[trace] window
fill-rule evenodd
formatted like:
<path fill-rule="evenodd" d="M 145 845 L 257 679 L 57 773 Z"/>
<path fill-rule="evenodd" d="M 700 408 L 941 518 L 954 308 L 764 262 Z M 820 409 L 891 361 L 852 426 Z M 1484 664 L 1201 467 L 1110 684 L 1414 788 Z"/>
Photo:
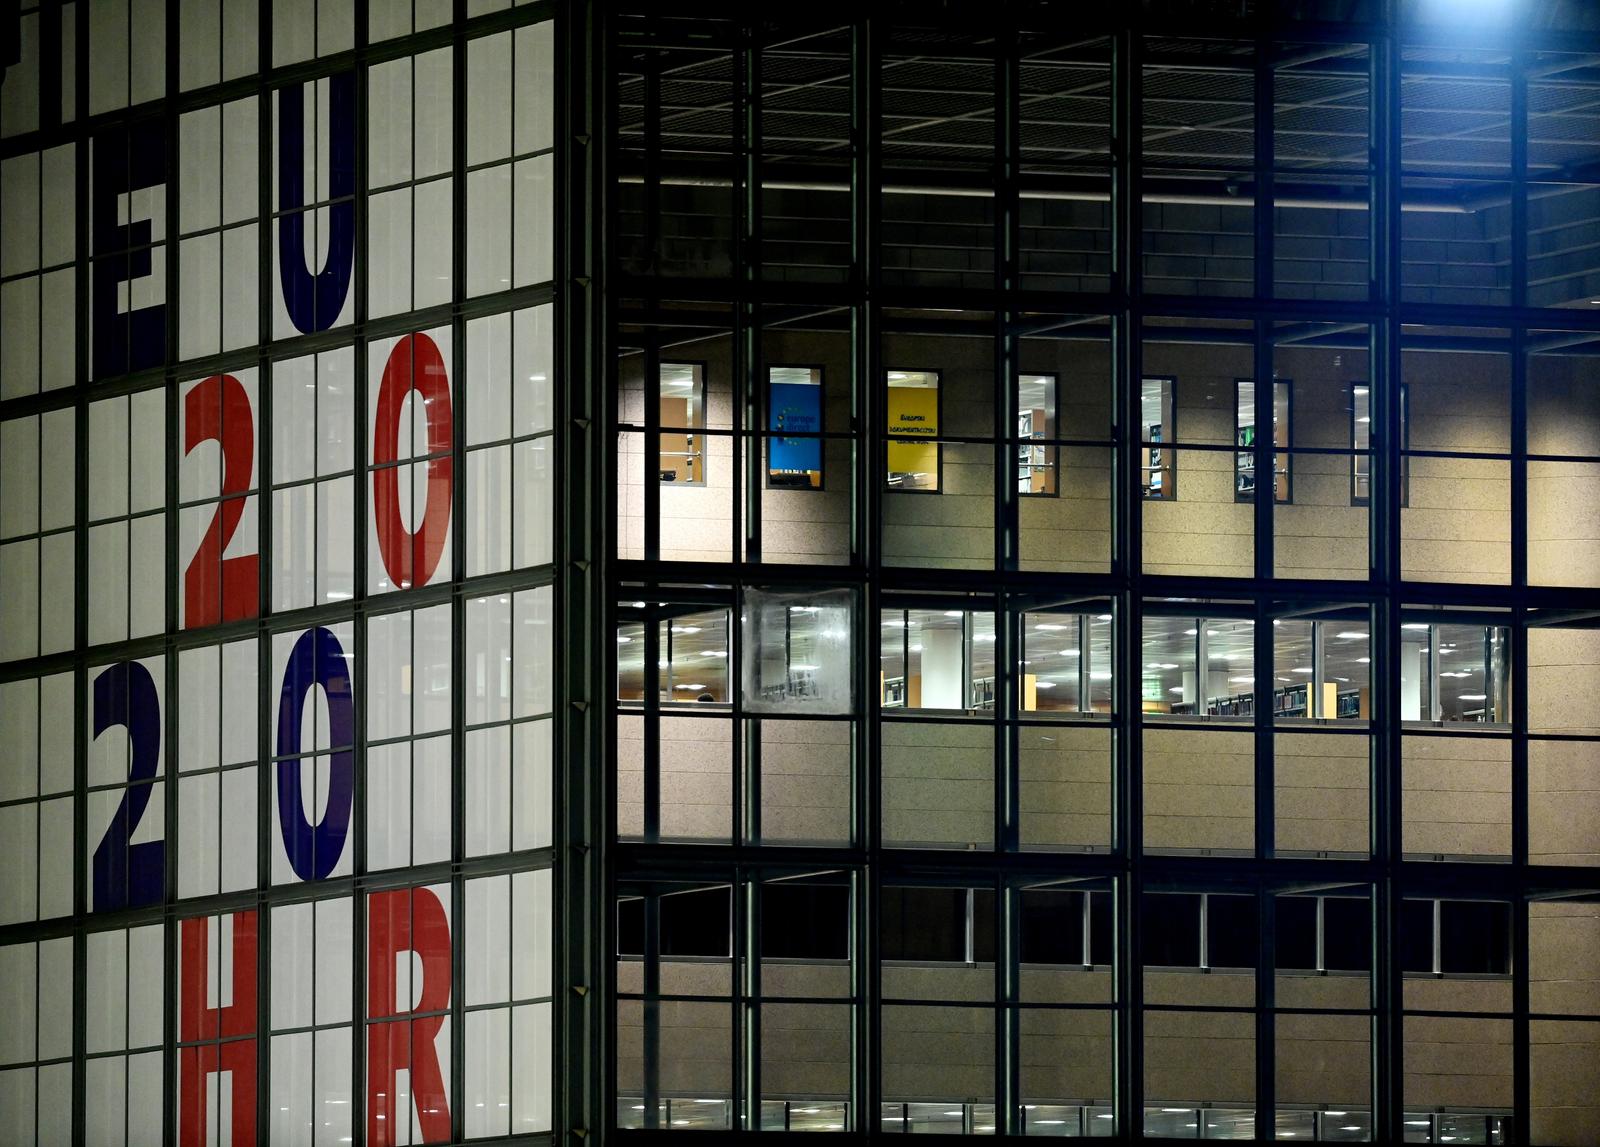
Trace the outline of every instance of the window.
<path fill-rule="evenodd" d="M 73 823 L 77 801 L 74 792 L 73 741 L 74 681 L 72 673 L 60 673 L 42 678 L 31 677 L 0 683 L 0 744 L 5 745 L 6 767 L 0 770 L 0 839 L 10 842 L 10 853 L 0 883 L 0 926 L 71 915 L 73 902 Z"/>
<path fill-rule="evenodd" d="M 1367 897 L 1339 896 L 1284 895 L 1277 898 L 1275 909 L 1275 959 L 1278 970 L 1365 972 L 1371 969 L 1371 922 L 1370 901 Z"/>
<path fill-rule="evenodd" d="M 1059 479 L 1056 447 L 1050 444 L 1031 444 L 1030 440 L 1054 441 L 1059 435 L 1057 419 L 1057 376 L 1052 374 L 1023 374 L 1017 378 L 1018 494 L 1057 496 Z"/>
<path fill-rule="evenodd" d="M 165 388 L 158 387 L 93 403 L 88 408 L 89 495 L 88 508 L 89 642 L 93 644 L 161 633 L 165 622 L 166 439 Z"/>
<path fill-rule="evenodd" d="M 881 664 L 882 707 L 887 708 L 968 710 L 992 710 L 994 703 L 994 615 L 953 609 L 900 609 L 882 611 Z"/>
<path fill-rule="evenodd" d="M 0 162 L 0 207 L 8 224 L 0 240 L 0 327 L 8 335 L 0 345 L 0 400 L 71 386 L 74 377 L 77 316 L 74 303 L 75 213 L 75 152 L 69 145 L 42 153 L 17 156 Z"/>
<path fill-rule="evenodd" d="M 448 734 L 451 720 L 451 613 L 449 605 L 434 605 L 423 609 L 382 614 L 368 618 L 366 640 L 370 669 L 366 684 L 366 743 L 367 865 L 369 870 L 408 866 L 445 860 L 450 856 L 451 748 Z"/>
<path fill-rule="evenodd" d="M 937 493 L 941 488 L 941 447 L 937 440 L 940 432 L 941 410 L 940 373 L 935 371 L 912 371 L 890 370 L 887 374 L 887 400 L 885 424 L 887 436 L 887 485 L 890 490 Z"/>
<path fill-rule="evenodd" d="M 728 612 L 724 609 L 705 610 L 681 605 L 663 607 L 669 618 L 655 622 L 658 647 L 657 663 L 659 699 L 664 703 L 726 703 L 731 700 L 728 685 Z M 617 675 L 619 700 L 637 702 L 644 700 L 645 628 L 648 622 L 620 624 L 617 635 Z"/>
<path fill-rule="evenodd" d="M 1018 707 L 1022 712 L 1095 714 L 1110 715 L 1112 700 L 1111 641 L 1111 615 L 1039 612 L 1022 615 L 1022 655 Z"/>
<path fill-rule="evenodd" d="M 553 1016 L 551 951 L 552 871 L 545 869 L 478 878 L 465 882 L 466 928 L 464 959 L 466 1130 L 468 1138 L 535 1131 L 549 1122 L 551 1072 L 548 1060 Z"/>
<path fill-rule="evenodd" d="M 550 586 L 465 600 L 464 681 L 466 848 L 469 856 L 548 846 L 552 838 L 552 810 L 549 798 L 553 765 L 551 708 L 554 682 L 545 668 L 551 663 L 554 593 Z"/>
<path fill-rule="evenodd" d="M 258 521 L 259 517 L 258 384 L 255 369 L 241 369 L 234 373 L 222 373 L 178 385 L 179 433 L 183 453 L 178 474 L 178 558 L 182 572 L 178 614 L 181 627 L 191 628 L 256 616 L 260 614 Z"/>
<path fill-rule="evenodd" d="M 1199 967 L 1201 962 L 1201 895 L 1188 893 L 1146 893 L 1141 902 L 1141 924 L 1144 963 L 1146 967 Z"/>
<path fill-rule="evenodd" d="M 821 367 L 773 366 L 768 368 L 768 428 L 772 435 L 768 442 L 767 487 L 772 488 L 821 490 L 824 482 L 824 400 L 823 371 Z"/>
<path fill-rule="evenodd" d="M 278 611 L 352 598 L 354 591 L 354 541 L 352 536 L 355 494 L 354 465 L 358 449 L 354 407 L 353 350 L 346 347 L 275 363 L 271 376 L 274 395 L 272 439 L 273 535 L 270 541 L 273 608 Z"/>
<path fill-rule="evenodd" d="M 368 591 L 373 594 L 448 581 L 453 571 L 453 516 L 455 469 L 455 390 L 450 373 L 453 331 L 448 327 L 368 343 L 368 420 L 371 498 L 368 537 Z"/>
<path fill-rule="evenodd" d="M 257 740 L 258 642 L 248 640 L 181 650 L 178 655 L 178 895 L 206 895 L 255 888 L 257 877 L 258 744 Z"/>
<path fill-rule="evenodd" d="M 704 363 L 661 363 L 660 368 L 660 421 L 662 432 L 660 438 L 659 481 L 684 485 L 706 485 L 706 444 L 704 432 L 706 425 Z"/>
<path fill-rule="evenodd" d="M 1256 494 L 1256 405 L 1255 384 L 1252 380 L 1236 379 L 1235 445 L 1237 449 L 1235 469 L 1235 499 L 1242 502 L 1254 501 Z M 1292 502 L 1292 455 L 1287 452 L 1291 444 L 1292 383 L 1284 379 L 1273 383 L 1272 428 L 1274 502 L 1287 503 Z"/>
<path fill-rule="evenodd" d="M 163 927 L 158 924 L 91 933 L 86 937 L 85 1025 L 83 1079 L 87 1095 L 96 1099 L 86 1104 L 87 1140 L 98 1143 L 161 1141 L 164 1056 L 162 1049 L 164 1004 Z"/>
<path fill-rule="evenodd" d="M 72 1141 L 73 1033 L 76 1013 L 73 992 L 73 938 L 62 938 L 0 946 L 0 1003 L 8 1020 L 0 1030 L 0 1104 L 7 1113 L 8 1133 L 23 1143 L 66 1143 Z"/>
<path fill-rule="evenodd" d="M 1175 441 L 1175 380 L 1168 378 L 1147 378 L 1142 381 L 1140 430 L 1141 434 L 1140 460 L 1141 482 L 1144 497 L 1148 499 L 1170 500 L 1176 497 L 1176 458 L 1170 444 Z"/>
<path fill-rule="evenodd" d="M 1142 902 L 1141 919 L 1145 967 L 1253 969 L 1256 965 L 1259 933 L 1255 897 L 1243 894 L 1145 892 Z"/>
<path fill-rule="evenodd" d="M 958 963 L 990 962 L 994 961 L 995 897 L 990 889 L 884 886 L 880 901 L 880 955 L 883 960 Z"/>
<path fill-rule="evenodd" d="M 1255 896 L 1208 893 L 1203 896 L 1206 947 L 1202 966 L 1225 968 L 1255 968 L 1257 961 L 1259 926 Z"/>
<path fill-rule="evenodd" d="M 1248 716 L 1254 712 L 1254 621 L 1248 619 L 1167 617 L 1146 616 L 1144 624 L 1142 705 L 1146 714 L 1228 717 Z"/>
<path fill-rule="evenodd" d="M 553 305 L 546 305 L 469 320 L 466 325 L 466 571 L 468 576 L 549 562 L 552 554 L 554 470 Z"/>
<path fill-rule="evenodd" d="M 1110 892 L 1050 888 L 1022 890 L 1019 895 L 1019 941 L 1021 963 L 1037 965 L 1061 965 L 1108 966 L 1112 963 L 1113 935 L 1112 901 Z"/>
<path fill-rule="evenodd" d="M 549 281 L 553 272 L 554 99 L 553 94 L 554 24 L 547 22 L 471 39 L 467 46 L 468 91 L 467 98 L 467 294 L 475 296 Z"/>
<path fill-rule="evenodd" d="M 1366 505 L 1370 500 L 1370 479 L 1372 462 L 1371 427 L 1372 406 L 1369 385 L 1357 383 L 1352 385 L 1352 482 L 1351 499 L 1352 505 Z M 1399 481 L 1401 506 L 1409 506 L 1409 481 L 1410 461 L 1406 452 L 1410 447 L 1408 387 L 1403 382 L 1400 386 L 1401 466 Z"/>
<path fill-rule="evenodd" d="M 0 612 L 0 661 L 70 650 L 73 643 L 76 545 L 75 514 L 76 474 L 76 425 L 72 408 L 0 422 L 0 482 L 4 487 L 6 500 L 0 506 L 0 598 L 6 605 Z"/>
<path fill-rule="evenodd" d="M 1273 620 L 1274 655 L 1273 710 L 1276 719 L 1369 719 L 1371 714 L 1369 621 L 1362 611 L 1330 609 L 1329 613 L 1345 613 L 1348 619 L 1308 620 L 1292 617 Z"/>
<path fill-rule="evenodd" d="M 179 354 L 182 359 L 249 346 L 259 341 L 259 112 L 255 96 L 189 112 L 180 117 L 178 138 L 179 184 Z"/>
<path fill-rule="evenodd" d="M 750 712 L 804 715 L 849 715 L 852 706 L 851 627 L 854 594 L 851 590 L 811 591 L 789 593 L 747 588 L 741 613 L 744 639 L 742 674 L 744 707 Z"/>
<path fill-rule="evenodd" d="M 272 1142 L 290 1141 L 313 1121 L 335 1139 L 351 1131 L 350 1085 L 352 1048 L 354 920 L 353 902 L 349 897 L 279 905 L 271 908 L 270 933 L 271 1084 L 269 1129 Z"/>
<path fill-rule="evenodd" d="M 850 891 L 848 885 L 783 880 L 766 883 L 761 888 L 761 959 L 843 960 L 849 957 Z"/>
<path fill-rule="evenodd" d="M 727 885 L 669 893 L 653 892 L 645 896 L 624 894 L 619 896 L 617 913 L 618 955 L 647 957 L 648 912 L 653 899 L 657 914 L 658 950 L 662 957 L 694 957 L 728 959 L 731 951 L 731 889 Z"/>
<path fill-rule="evenodd" d="M 1511 971 L 1511 905 L 1505 902 L 1407 899 L 1402 902 L 1400 936 L 1402 970 L 1410 973 L 1440 975 L 1508 975 Z"/>
<path fill-rule="evenodd" d="M 1401 720 L 1416 722 L 1503 724 L 1509 721 L 1510 631 L 1504 626 L 1433 623 L 1409 619 L 1401 624 Z"/>

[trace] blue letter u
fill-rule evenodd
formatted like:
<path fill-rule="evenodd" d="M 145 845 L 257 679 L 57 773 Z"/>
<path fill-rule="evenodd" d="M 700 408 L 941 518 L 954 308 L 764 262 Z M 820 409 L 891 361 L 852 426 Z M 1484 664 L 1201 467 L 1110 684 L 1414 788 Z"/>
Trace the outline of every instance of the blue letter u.
<path fill-rule="evenodd" d="M 287 86 L 278 92 L 279 277 L 286 310 L 296 328 L 306 334 L 331 328 L 341 311 L 349 291 L 354 261 L 355 124 L 356 80 L 354 71 L 329 76 L 329 154 L 330 234 L 325 265 L 315 275 L 306 267 L 305 226 L 311 213 L 305 210 L 304 134 L 305 130 L 304 88 L 315 81 Z"/>

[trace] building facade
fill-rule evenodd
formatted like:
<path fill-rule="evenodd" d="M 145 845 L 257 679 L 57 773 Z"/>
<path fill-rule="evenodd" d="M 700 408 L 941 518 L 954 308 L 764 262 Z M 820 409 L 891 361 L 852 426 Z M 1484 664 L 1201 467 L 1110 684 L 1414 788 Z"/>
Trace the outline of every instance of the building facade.
<path fill-rule="evenodd" d="M 1126 12 L 1032 3 L 764 8 L 490 0 L 23 0 L 0 93 L 0 849 L 0 1120 L 10 1141 L 47 1144 L 564 1143 L 779 1132 L 1580 1145 L 1600 1135 L 1600 346 L 1600 13 L 1565 0 L 1146 3 Z"/>

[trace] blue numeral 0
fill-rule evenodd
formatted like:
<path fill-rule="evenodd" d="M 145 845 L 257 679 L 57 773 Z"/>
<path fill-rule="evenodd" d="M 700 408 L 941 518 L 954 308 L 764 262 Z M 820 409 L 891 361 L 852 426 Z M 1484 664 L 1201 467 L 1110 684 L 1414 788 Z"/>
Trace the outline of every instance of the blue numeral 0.
<path fill-rule="evenodd" d="M 164 842 L 159 840 L 131 846 L 129 842 L 151 799 L 155 777 L 161 753 L 161 721 L 159 696 L 150 671 L 136 661 L 110 665 L 95 680 L 93 688 L 93 734 L 96 739 L 108 729 L 120 726 L 128 730 L 130 757 L 127 789 L 93 857 L 93 911 L 100 912 L 159 903 L 163 897 L 165 870 Z"/>
<path fill-rule="evenodd" d="M 276 751 L 279 758 L 301 753 L 305 701 L 314 686 L 323 688 L 329 716 L 330 773 L 327 802 L 323 818 L 316 825 L 310 824 L 301 794 L 302 758 L 279 760 L 276 769 L 280 831 L 293 872 L 306 881 L 323 879 L 333 871 L 342 853 L 349 830 L 354 794 L 354 708 L 349 671 L 339 639 L 326 628 L 318 627 L 302 632 L 290 653 L 279 697 Z"/>
<path fill-rule="evenodd" d="M 354 260 L 354 208 L 356 132 L 356 84 L 354 71 L 329 76 L 329 191 L 327 257 L 322 269 L 313 274 L 306 266 L 305 226 L 313 213 L 304 210 L 306 193 L 303 143 L 306 126 L 304 84 L 291 84 L 278 92 L 278 182 L 279 202 L 278 261 L 282 297 L 289 317 L 300 332 L 311 333 L 328 329 L 337 320 L 349 292 Z"/>

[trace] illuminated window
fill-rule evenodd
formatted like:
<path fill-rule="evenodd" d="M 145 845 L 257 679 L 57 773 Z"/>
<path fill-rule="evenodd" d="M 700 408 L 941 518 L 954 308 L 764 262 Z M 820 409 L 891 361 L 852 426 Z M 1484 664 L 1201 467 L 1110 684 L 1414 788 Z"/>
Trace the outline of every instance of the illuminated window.
<path fill-rule="evenodd" d="M 823 371 L 821 367 L 773 366 L 768 368 L 768 427 L 771 434 L 767 446 L 767 487 L 772 488 L 820 490 L 823 486 L 825 442 L 821 436 L 824 426 L 824 404 Z"/>
<path fill-rule="evenodd" d="M 942 411 L 939 372 L 891 370 L 886 375 L 887 488 L 892 491 L 937 493 L 942 488 L 942 450 L 938 441 Z"/>
<path fill-rule="evenodd" d="M 1020 495 L 1057 495 L 1059 478 L 1055 441 L 1059 434 L 1057 419 L 1057 376 L 1050 374 L 1022 374 L 1017 380 L 1017 488 Z"/>
<path fill-rule="evenodd" d="M 1140 448 L 1140 463 L 1141 487 L 1145 498 L 1155 500 L 1169 500 L 1176 497 L 1176 456 L 1172 444 L 1175 439 L 1175 380 L 1168 378 L 1146 378 L 1141 385 Z"/>
<path fill-rule="evenodd" d="M 1255 385 L 1251 380 L 1236 380 L 1235 444 L 1238 449 L 1235 467 L 1235 496 L 1237 501 L 1250 502 L 1256 498 L 1256 408 Z M 1292 502 L 1292 454 L 1286 452 L 1291 443 L 1292 385 L 1289 381 L 1275 381 L 1273 387 L 1272 431 L 1273 500 L 1279 503 Z"/>
<path fill-rule="evenodd" d="M 659 478 L 662 483 L 704 486 L 707 479 L 706 401 L 703 363 L 662 363 L 660 367 L 660 435 Z"/>
<path fill-rule="evenodd" d="M 1373 411 L 1370 385 L 1356 384 L 1351 387 L 1352 437 L 1352 472 L 1351 501 L 1353 505 L 1364 505 L 1370 502 L 1371 472 L 1373 461 L 1371 423 Z M 1399 485 L 1401 506 L 1409 506 L 1410 442 L 1408 408 L 1408 388 L 1403 382 L 1400 386 L 1400 409 L 1401 449 Z"/>

